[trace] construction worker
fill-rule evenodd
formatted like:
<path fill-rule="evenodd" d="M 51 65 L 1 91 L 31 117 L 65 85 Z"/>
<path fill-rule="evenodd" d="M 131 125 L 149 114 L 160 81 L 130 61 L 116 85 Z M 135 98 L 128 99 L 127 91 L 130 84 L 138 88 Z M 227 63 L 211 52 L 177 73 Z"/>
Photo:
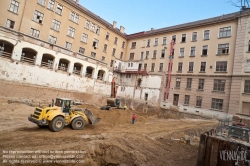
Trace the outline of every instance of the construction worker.
<path fill-rule="evenodd" d="M 132 124 L 134 124 L 136 117 L 135 112 L 132 117 Z"/>
<path fill-rule="evenodd" d="M 126 104 L 125 106 L 124 104 L 124 110 L 128 109 L 127 108 Z"/>

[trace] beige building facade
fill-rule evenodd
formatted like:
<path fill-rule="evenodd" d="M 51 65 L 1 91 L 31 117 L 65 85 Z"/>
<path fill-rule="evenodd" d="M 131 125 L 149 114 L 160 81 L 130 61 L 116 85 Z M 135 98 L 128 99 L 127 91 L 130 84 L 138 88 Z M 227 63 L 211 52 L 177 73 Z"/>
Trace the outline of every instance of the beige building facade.
<path fill-rule="evenodd" d="M 249 45 L 250 41 L 249 30 L 250 25 L 249 18 L 250 14 L 248 10 L 243 11 L 194 22 L 159 29 L 147 31 L 129 35 L 125 34 L 125 28 L 121 26 L 117 29 L 115 20 L 112 25 L 80 5 L 78 1 L 68 0 L 9 0 L 0 2 L 0 15 L 0 50 L 2 49 L 0 61 L 1 65 L 0 69 L 6 73 L 1 76 L 3 80 L 20 82 L 24 81 L 28 83 L 73 90 L 89 93 L 100 93 L 108 96 L 111 79 L 115 77 L 118 87 L 117 96 L 151 102 L 154 105 L 159 105 L 162 101 L 183 111 L 198 112 L 210 112 L 214 116 L 229 113 L 237 113 L 250 114 L 250 87 L 249 79 L 250 49 Z M 166 92 L 168 78 L 170 46 L 171 40 L 175 40 L 169 93 Z M 22 72 L 27 73 L 28 77 L 22 77 Z"/>

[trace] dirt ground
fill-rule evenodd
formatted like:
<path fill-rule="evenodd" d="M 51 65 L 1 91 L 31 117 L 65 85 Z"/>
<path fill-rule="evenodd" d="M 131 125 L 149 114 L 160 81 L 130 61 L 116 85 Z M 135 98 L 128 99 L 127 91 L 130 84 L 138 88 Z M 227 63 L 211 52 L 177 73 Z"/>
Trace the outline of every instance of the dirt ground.
<path fill-rule="evenodd" d="M 140 109 L 135 111 L 129 110 L 112 110 L 108 111 L 102 110 L 91 105 L 81 105 L 80 108 L 87 108 L 93 112 L 97 117 L 101 118 L 100 122 L 94 126 L 90 125 L 86 125 L 83 130 L 73 130 L 68 125 L 61 132 L 52 132 L 47 128 L 39 128 L 34 124 L 28 121 L 27 117 L 34 112 L 35 107 L 28 106 L 24 104 L 16 103 L 7 104 L 7 98 L 0 98 L 0 141 L 1 159 L 3 160 L 3 154 L 2 150 L 7 151 L 50 150 L 66 151 L 68 150 L 85 151 L 84 159 L 84 163 L 79 165 L 86 165 L 91 166 L 106 165 L 135 166 L 133 165 L 148 166 L 192 166 L 196 165 L 198 152 L 199 134 L 206 132 L 213 128 L 217 125 L 217 120 L 211 120 L 197 119 L 187 118 L 185 119 L 165 114 L 162 118 L 156 115 L 143 113 Z M 170 138 L 180 138 L 183 137 L 191 139 L 191 145 L 186 145 L 177 141 L 170 140 Z M 134 112 L 137 116 L 135 124 L 131 125 L 131 117 Z M 52 165 L 77 165 L 79 164 L 66 164 L 61 163 Z M 12 165 L 8 163 L 4 164 L 0 161 L 0 165 Z M 42 164 L 45 165 L 50 165 L 52 164 Z"/>

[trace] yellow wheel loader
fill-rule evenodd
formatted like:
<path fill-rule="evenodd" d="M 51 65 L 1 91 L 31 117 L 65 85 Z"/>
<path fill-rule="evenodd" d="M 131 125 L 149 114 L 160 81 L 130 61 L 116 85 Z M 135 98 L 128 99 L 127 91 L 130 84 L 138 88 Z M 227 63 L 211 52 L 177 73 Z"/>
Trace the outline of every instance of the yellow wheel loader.
<path fill-rule="evenodd" d="M 54 105 L 54 100 L 52 100 L 52 105 L 48 107 L 42 108 L 36 108 L 33 115 L 32 113 L 28 118 L 28 120 L 36 124 L 40 127 L 42 127 L 49 126 L 50 130 L 56 132 L 61 131 L 64 127 L 66 125 L 71 125 L 71 127 L 75 130 L 79 130 L 84 128 L 85 124 L 90 124 L 94 125 L 100 121 L 100 119 L 95 117 L 92 113 L 92 112 L 86 109 L 84 111 L 80 108 L 76 109 L 71 108 L 71 100 L 66 98 L 56 98 L 56 101 Z"/>

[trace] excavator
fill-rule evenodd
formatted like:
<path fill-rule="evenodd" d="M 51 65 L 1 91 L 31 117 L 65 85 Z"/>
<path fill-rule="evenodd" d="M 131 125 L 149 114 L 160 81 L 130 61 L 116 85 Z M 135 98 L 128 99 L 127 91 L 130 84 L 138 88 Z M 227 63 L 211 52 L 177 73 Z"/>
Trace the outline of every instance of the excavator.
<path fill-rule="evenodd" d="M 116 98 L 117 88 L 116 90 L 115 80 L 115 76 L 112 80 L 111 85 L 111 94 L 110 98 L 107 99 L 107 105 L 101 107 L 101 110 L 105 110 L 118 109 L 123 109 L 125 108 L 120 106 L 121 102 L 121 99 L 120 98 Z"/>
<path fill-rule="evenodd" d="M 72 129 L 77 130 L 83 129 L 85 125 L 86 124 L 90 124 L 94 125 L 98 123 L 100 120 L 100 118 L 95 117 L 92 112 L 87 109 L 84 110 L 84 111 L 80 108 L 71 108 L 71 99 L 63 98 L 56 98 L 56 101 L 54 105 L 54 100 L 52 100 L 52 105 L 48 107 L 44 107 L 42 108 L 38 107 L 35 109 L 34 114 L 31 114 L 28 118 L 28 120 L 36 124 L 37 124 L 37 126 L 43 128 L 41 127 L 49 126 L 50 131 L 56 132 L 61 131 L 64 127 L 66 125 L 71 125 Z"/>

